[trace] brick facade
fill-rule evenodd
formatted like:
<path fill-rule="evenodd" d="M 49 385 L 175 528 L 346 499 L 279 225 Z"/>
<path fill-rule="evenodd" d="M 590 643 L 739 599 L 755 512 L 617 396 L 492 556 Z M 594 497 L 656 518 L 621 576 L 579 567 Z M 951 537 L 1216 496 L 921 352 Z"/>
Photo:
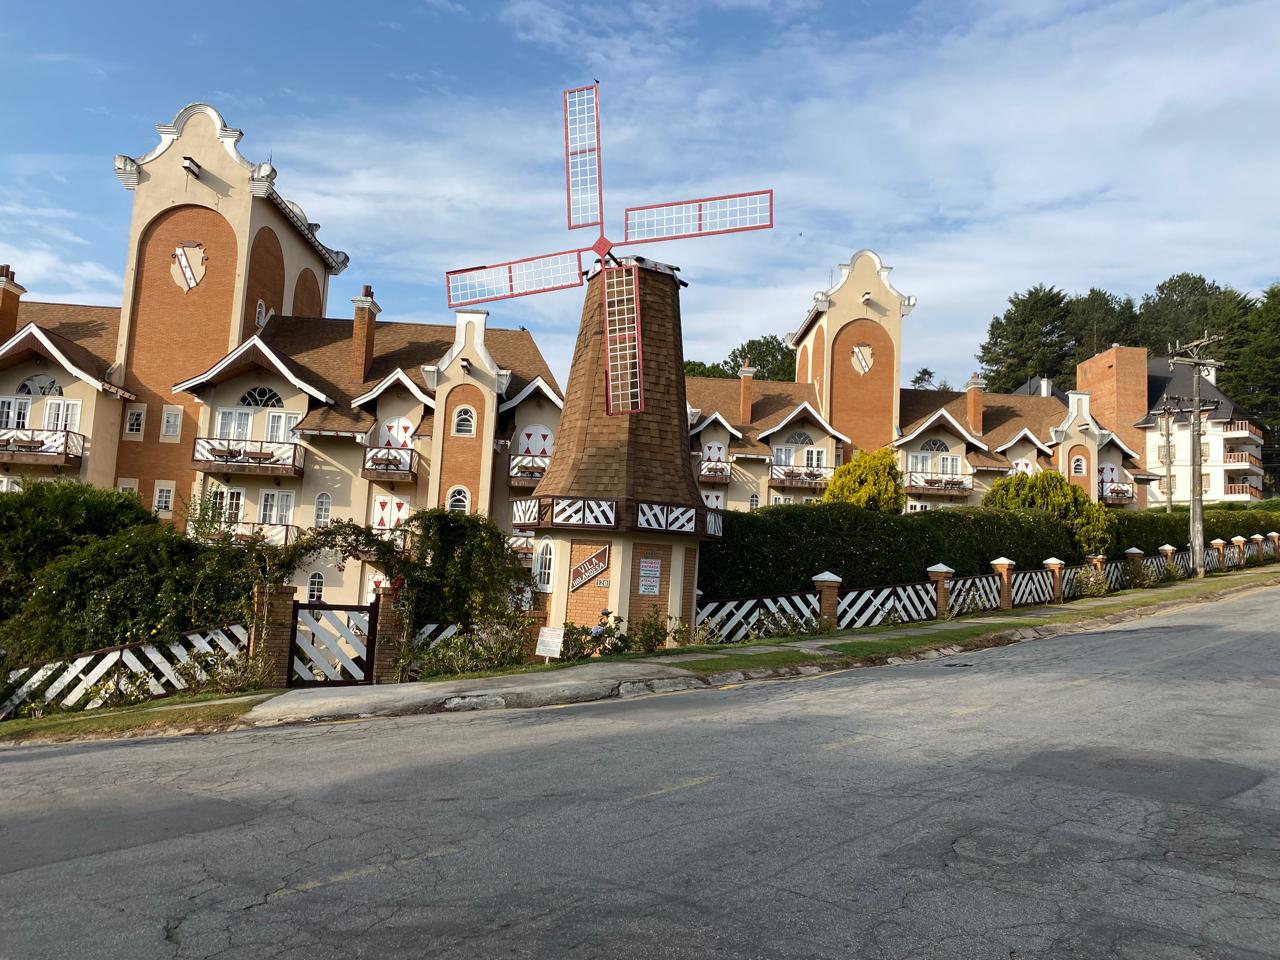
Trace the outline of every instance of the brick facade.
<path fill-rule="evenodd" d="M 295 316 L 318 317 L 323 315 L 323 304 L 320 284 L 314 272 L 309 268 L 303 268 L 298 275 L 294 286 L 293 301 L 290 313 Z"/>
<path fill-rule="evenodd" d="M 282 314 L 284 310 L 285 276 L 284 255 L 279 239 L 273 229 L 264 226 L 257 231 L 250 248 L 241 329 L 241 340 L 253 336 L 257 328 L 256 315 L 257 304 L 260 299 L 264 306 L 263 317 L 271 313 Z"/>
<path fill-rule="evenodd" d="M 601 611 L 609 606 L 609 586 L 597 586 L 598 579 L 610 580 L 616 575 L 618 560 L 615 547 L 611 551 L 607 568 L 575 591 L 568 592 L 566 622 L 582 625 L 593 625 L 599 620 Z M 572 540 L 570 549 L 569 576 L 573 568 L 607 544 L 606 540 Z M 568 589 L 567 579 L 564 588 Z"/>
<path fill-rule="evenodd" d="M 894 439 L 894 399 L 899 388 L 895 378 L 895 345 L 890 332 L 874 320 L 858 319 L 842 327 L 833 339 L 831 363 L 831 409 L 828 418 L 836 429 L 850 438 L 857 449 L 874 450 L 887 445 Z M 871 351 L 871 368 L 865 372 L 855 368 L 853 353 L 855 346 L 867 344 Z"/>
<path fill-rule="evenodd" d="M 444 418 L 437 417 L 435 429 L 442 431 L 442 449 L 439 467 L 439 495 L 438 506 L 446 506 L 450 489 L 460 486 L 468 489 L 471 511 L 475 511 L 481 487 L 481 467 L 483 448 L 486 442 L 485 398 L 480 389 L 473 384 L 465 383 L 454 387 L 447 393 Z M 454 416 L 459 407 L 468 406 L 475 412 L 475 433 L 471 437 L 454 435 Z"/>
<path fill-rule="evenodd" d="M 628 620 L 633 622 L 649 616 L 656 612 L 664 622 L 670 604 L 672 545 L 668 543 L 654 543 L 636 542 L 632 548 L 631 578 L 628 603 Z M 642 560 L 657 560 L 661 565 L 658 596 L 640 594 L 641 564 Z"/>

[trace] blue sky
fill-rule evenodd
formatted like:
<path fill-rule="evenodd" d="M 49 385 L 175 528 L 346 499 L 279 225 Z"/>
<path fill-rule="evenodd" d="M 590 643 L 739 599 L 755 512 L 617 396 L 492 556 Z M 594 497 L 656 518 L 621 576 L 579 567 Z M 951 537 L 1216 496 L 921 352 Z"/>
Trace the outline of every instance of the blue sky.
<path fill-rule="evenodd" d="M 864 246 L 880 252 L 899 289 L 920 299 L 906 326 L 904 377 L 923 364 L 963 383 L 989 320 L 1011 292 L 1038 282 L 1139 294 L 1174 272 L 1191 269 L 1250 291 L 1280 279 L 1280 205 L 1275 172 L 1280 143 L 1280 3 L 975 0 L 822 3 L 751 0 L 656 0 L 626 7 L 552 0 L 476 4 L 442 0 L 356 5 L 315 0 L 307 3 L 222 3 L 214 16 L 190 4 L 151 18 L 104 3 L 5 4 L 0 29 L 0 262 L 11 261 L 33 298 L 118 303 L 131 198 L 111 174 L 114 153 L 143 154 L 157 141 L 153 127 L 190 101 L 208 101 L 245 134 L 240 150 L 253 161 L 273 157 L 282 194 L 301 203 L 327 243 L 350 252 L 352 264 L 332 285 L 329 314 L 346 317 L 361 284 L 372 283 L 386 318 L 445 321 L 443 270 L 563 249 L 588 233 L 564 230 L 559 90 L 601 79 L 607 227 L 616 238 L 623 206 L 773 186 L 776 190 L 776 230 L 651 246 L 649 254 L 683 267 L 686 356 L 714 361 L 746 337 L 792 330 L 836 265 Z M 566 373 L 581 302 L 575 291 L 492 304 L 491 324 L 530 326 L 560 377 Z"/>

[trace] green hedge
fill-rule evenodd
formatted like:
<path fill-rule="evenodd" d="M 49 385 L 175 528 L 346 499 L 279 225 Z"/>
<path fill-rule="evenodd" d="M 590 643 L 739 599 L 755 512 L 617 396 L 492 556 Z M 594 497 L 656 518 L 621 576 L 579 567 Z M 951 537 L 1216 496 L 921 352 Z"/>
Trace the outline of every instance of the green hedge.
<path fill-rule="evenodd" d="M 926 568 L 941 561 L 962 575 L 991 573 L 990 561 L 1004 555 L 1015 561 L 1020 569 L 1040 569 L 1043 560 L 1053 555 L 1071 564 L 1084 561 L 1069 530 L 1053 517 L 1037 512 L 960 508 L 899 515 L 881 514 L 837 502 L 772 506 L 748 513 L 725 511 L 723 539 L 706 543 L 702 549 L 699 585 L 705 599 L 789 593 L 810 589 L 812 576 L 827 569 L 842 577 L 846 589 L 926 580 Z"/>
<path fill-rule="evenodd" d="M 1153 555 L 1163 544 L 1170 544 L 1184 550 L 1189 542 L 1189 513 L 1176 511 L 1171 513 L 1152 510 L 1147 512 L 1117 511 L 1117 532 L 1111 554 L 1116 557 L 1122 556 L 1125 549 L 1135 547 Z M 1280 529 L 1280 512 L 1257 510 L 1227 510 L 1207 508 L 1204 517 L 1206 543 L 1217 538 L 1228 542 L 1236 535 L 1250 537 L 1254 534 L 1265 534 Z"/>

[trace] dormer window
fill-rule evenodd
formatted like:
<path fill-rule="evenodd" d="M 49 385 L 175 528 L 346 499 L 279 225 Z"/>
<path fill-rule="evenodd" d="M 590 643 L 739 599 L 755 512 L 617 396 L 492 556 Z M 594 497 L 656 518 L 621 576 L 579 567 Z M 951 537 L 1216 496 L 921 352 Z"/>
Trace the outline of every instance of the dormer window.
<path fill-rule="evenodd" d="M 453 416 L 453 427 L 452 431 L 454 435 L 470 437 L 475 435 L 476 430 L 475 423 L 476 417 L 475 412 L 471 407 L 463 406 L 456 409 Z"/>

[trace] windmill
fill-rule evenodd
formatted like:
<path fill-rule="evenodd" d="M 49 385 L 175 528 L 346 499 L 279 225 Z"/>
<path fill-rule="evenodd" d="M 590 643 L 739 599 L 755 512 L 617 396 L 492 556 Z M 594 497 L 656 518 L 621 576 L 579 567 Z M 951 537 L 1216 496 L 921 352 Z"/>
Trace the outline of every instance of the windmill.
<path fill-rule="evenodd" d="M 599 228 L 592 245 L 533 257 L 447 272 L 448 305 L 454 308 L 586 285 L 587 290 L 554 450 L 532 497 L 511 500 L 511 527 L 541 536 L 537 557 L 550 557 L 538 580 L 549 588 L 537 598 L 550 623 L 594 623 L 603 607 L 627 619 L 652 615 L 692 623 L 700 538 L 721 535 L 721 515 L 704 503 L 691 458 L 683 363 L 678 278 L 674 267 L 618 250 L 643 243 L 772 228 L 774 195 L 768 190 L 625 208 L 622 240 L 616 243 L 605 236 L 598 84 L 564 91 L 564 130 L 567 227 L 572 230 Z M 583 254 L 594 253 L 600 263 L 584 273 Z"/>
<path fill-rule="evenodd" d="M 605 236 L 602 161 L 600 137 L 599 82 L 563 92 L 567 228 L 573 230 L 598 227 L 598 238 L 590 246 L 446 272 L 447 301 L 450 309 L 582 286 L 584 282 L 583 255 L 590 251 L 604 262 L 604 308 L 611 374 L 608 394 L 610 413 L 630 413 L 643 408 L 641 367 L 643 352 L 636 308 L 638 283 L 634 266 L 622 266 L 612 254 L 614 248 L 653 242 L 773 228 L 773 193 L 772 189 L 632 207 L 624 209 L 623 240 L 616 243 Z"/>

